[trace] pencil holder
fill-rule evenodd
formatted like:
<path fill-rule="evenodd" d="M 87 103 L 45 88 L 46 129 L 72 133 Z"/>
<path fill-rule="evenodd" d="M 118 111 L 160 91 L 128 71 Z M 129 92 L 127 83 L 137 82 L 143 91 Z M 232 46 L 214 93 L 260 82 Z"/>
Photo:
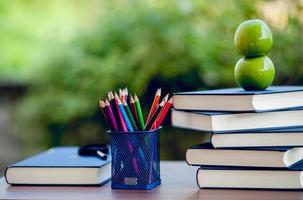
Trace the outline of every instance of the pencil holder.
<path fill-rule="evenodd" d="M 160 128 L 155 130 L 149 131 L 123 132 L 108 132 L 110 136 L 111 149 L 112 159 L 112 183 L 111 185 L 113 189 L 143 189 L 148 190 L 153 188 L 161 184 L 160 173 L 160 150 L 159 152 Z"/>

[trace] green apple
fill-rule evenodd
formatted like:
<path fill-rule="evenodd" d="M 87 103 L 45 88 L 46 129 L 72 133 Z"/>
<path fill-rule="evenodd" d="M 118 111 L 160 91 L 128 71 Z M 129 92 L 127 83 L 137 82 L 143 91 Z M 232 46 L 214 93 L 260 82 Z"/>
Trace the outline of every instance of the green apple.
<path fill-rule="evenodd" d="M 246 90 L 263 90 L 270 86 L 274 79 L 275 74 L 275 70 L 274 65 L 270 58 L 266 56 L 261 56 L 263 57 L 251 58 L 241 58 L 236 64 L 234 73 L 236 80 L 241 87 Z"/>
<path fill-rule="evenodd" d="M 250 58 L 254 57 L 263 56 L 267 54 L 271 49 L 273 44 L 273 40 L 271 31 L 267 24 L 263 21 L 258 19 L 255 19 L 251 20 L 247 20 L 240 24 L 236 31 L 234 38 L 234 43 L 236 47 L 240 54 L 246 57 Z"/>

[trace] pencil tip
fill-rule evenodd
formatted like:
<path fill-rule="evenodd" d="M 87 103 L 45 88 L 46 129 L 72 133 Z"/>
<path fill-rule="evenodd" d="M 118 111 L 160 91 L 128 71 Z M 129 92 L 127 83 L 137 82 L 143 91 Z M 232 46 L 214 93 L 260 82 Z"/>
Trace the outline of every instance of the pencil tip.
<path fill-rule="evenodd" d="M 111 90 L 109 93 L 109 100 L 112 100 L 114 97 L 113 92 Z"/>
<path fill-rule="evenodd" d="M 169 95 L 168 93 L 164 98 L 163 101 L 167 102 Z"/>
<path fill-rule="evenodd" d="M 169 100 L 168 102 L 171 103 L 173 103 L 174 99 L 174 96 L 172 96 Z"/>
<path fill-rule="evenodd" d="M 128 92 L 128 88 L 126 86 L 124 89 L 124 93 L 127 97 L 129 93 Z"/>
<path fill-rule="evenodd" d="M 105 106 L 105 104 L 103 100 L 100 100 L 99 104 L 103 109 Z"/>
<path fill-rule="evenodd" d="M 158 88 L 156 92 L 157 97 L 158 96 L 161 96 L 161 88 Z"/>
<path fill-rule="evenodd" d="M 130 97 L 130 103 L 134 103 L 134 99 L 132 95 Z"/>

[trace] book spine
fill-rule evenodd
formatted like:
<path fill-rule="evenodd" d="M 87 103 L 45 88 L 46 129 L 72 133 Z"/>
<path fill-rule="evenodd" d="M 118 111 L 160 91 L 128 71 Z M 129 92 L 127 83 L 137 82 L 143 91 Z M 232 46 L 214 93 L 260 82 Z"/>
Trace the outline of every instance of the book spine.
<path fill-rule="evenodd" d="M 12 184 L 8 181 L 7 172 L 8 171 L 10 167 L 8 167 L 10 166 L 6 167 L 4 174 L 5 180 L 7 184 Z"/>
<path fill-rule="evenodd" d="M 202 189 L 201 184 L 200 186 L 198 177 L 200 169 L 201 168 L 198 168 L 196 172 L 196 182 L 199 188 Z"/>

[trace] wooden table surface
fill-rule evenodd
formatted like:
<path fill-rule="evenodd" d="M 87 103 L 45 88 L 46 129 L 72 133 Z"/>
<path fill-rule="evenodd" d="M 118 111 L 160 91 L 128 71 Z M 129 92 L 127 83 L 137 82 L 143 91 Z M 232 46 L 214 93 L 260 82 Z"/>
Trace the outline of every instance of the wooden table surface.
<path fill-rule="evenodd" d="M 210 189 L 198 189 L 195 179 L 196 167 L 189 167 L 185 162 L 177 161 L 163 161 L 161 164 L 161 174 L 162 184 L 156 188 L 150 191 L 130 190 L 112 190 L 110 186 L 110 182 L 101 187 L 60 187 L 56 186 L 52 187 L 40 186 L 10 186 L 6 184 L 4 178 L 0 178 L 0 199 L 29 199 L 33 200 L 37 199 L 41 200 L 48 199 L 71 199 L 75 200 L 79 199 L 90 200 L 99 199 L 97 200 L 110 199 L 131 199 L 133 200 L 138 199 L 142 200 L 157 199 L 163 199 L 167 200 L 174 199 L 191 199 L 214 200 L 240 200 L 244 199 L 251 200 L 284 200 L 303 199 L 303 192 L 295 191 L 288 191 L 244 190 Z"/>

